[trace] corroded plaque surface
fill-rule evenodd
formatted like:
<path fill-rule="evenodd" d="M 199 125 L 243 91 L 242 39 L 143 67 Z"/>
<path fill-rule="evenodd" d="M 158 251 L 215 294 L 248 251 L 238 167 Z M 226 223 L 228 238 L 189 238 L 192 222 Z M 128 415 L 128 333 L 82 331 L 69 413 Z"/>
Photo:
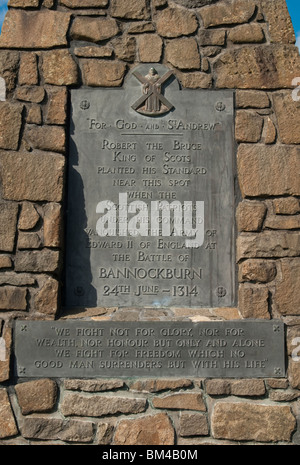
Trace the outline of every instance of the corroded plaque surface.
<path fill-rule="evenodd" d="M 166 306 L 203 307 L 232 306 L 235 302 L 235 274 L 234 215 L 235 211 L 233 137 L 233 91 L 181 90 L 172 72 L 160 65 L 154 70 L 144 65 L 131 73 L 122 89 L 89 88 L 71 91 L 72 116 L 68 181 L 67 233 L 66 240 L 66 306 L 116 306 L 155 307 Z"/>
<path fill-rule="evenodd" d="M 184 322 L 97 322 L 69 320 L 64 322 L 40 321 L 18 321 L 16 323 L 15 338 L 16 374 L 21 377 L 123 377 L 141 376 L 162 377 L 249 377 L 285 377 L 284 337 L 284 324 L 279 321 L 220 321 L 196 323 Z"/>

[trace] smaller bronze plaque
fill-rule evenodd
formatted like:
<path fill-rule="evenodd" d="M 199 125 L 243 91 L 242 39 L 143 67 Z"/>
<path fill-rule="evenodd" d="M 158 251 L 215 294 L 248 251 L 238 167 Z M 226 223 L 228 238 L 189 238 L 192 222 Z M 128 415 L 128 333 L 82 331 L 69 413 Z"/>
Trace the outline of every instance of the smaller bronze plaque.
<path fill-rule="evenodd" d="M 67 377 L 71 378 L 130 377 L 225 377 L 238 378 L 281 377 L 285 377 L 284 324 L 279 321 L 216 321 L 195 323 L 189 322 L 106 322 L 72 320 L 68 321 L 18 321 L 16 322 L 15 339 L 16 373 L 18 377 Z"/>

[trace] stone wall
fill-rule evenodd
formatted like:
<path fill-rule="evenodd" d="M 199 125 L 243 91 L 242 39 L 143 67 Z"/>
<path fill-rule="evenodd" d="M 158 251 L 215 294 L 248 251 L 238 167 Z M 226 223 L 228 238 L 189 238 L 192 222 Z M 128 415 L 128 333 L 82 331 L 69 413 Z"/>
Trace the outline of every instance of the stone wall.
<path fill-rule="evenodd" d="M 300 62 L 293 29 L 284 0 L 10 0 L 0 39 L 0 75 L 5 81 L 6 100 L 0 100 L 0 171 L 1 181 L 0 228 L 0 445 L 31 444 L 193 445 L 200 444 L 300 444 L 300 364 L 292 354 L 297 348 L 300 335 L 300 185 L 299 180 L 300 104 L 294 83 L 300 72 Z M 239 285 L 237 308 L 197 309 L 133 309 L 103 308 L 83 309 L 75 315 L 63 307 L 61 297 L 63 281 L 65 183 L 68 154 L 69 89 L 84 86 L 120 87 L 131 68 L 143 62 L 162 63 L 173 69 L 183 88 L 220 89 L 235 89 L 236 119 L 237 169 L 241 200 L 237 208 L 237 265 Z M 286 324 L 288 365 L 287 377 L 278 379 L 109 379 L 97 380 L 41 379 L 37 380 L 15 379 L 13 372 L 13 321 L 19 318 L 51 320 L 58 318 L 90 318 L 123 321 L 237 319 L 280 319 Z"/>

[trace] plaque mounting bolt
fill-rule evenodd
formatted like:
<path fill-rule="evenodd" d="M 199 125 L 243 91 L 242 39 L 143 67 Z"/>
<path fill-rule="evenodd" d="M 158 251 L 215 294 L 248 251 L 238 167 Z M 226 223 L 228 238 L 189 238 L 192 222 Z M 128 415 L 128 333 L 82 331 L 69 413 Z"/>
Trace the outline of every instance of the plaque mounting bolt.
<path fill-rule="evenodd" d="M 25 374 L 26 372 L 26 368 L 24 367 L 19 367 L 19 373 L 21 374 Z"/>
<path fill-rule="evenodd" d="M 281 369 L 276 367 L 275 369 L 274 367 L 274 374 L 277 375 L 281 375 Z"/>
<path fill-rule="evenodd" d="M 275 332 L 279 332 L 280 330 L 280 329 L 279 325 L 273 325 L 273 331 Z"/>
<path fill-rule="evenodd" d="M 215 107 L 217 111 L 221 111 L 220 112 L 225 110 L 226 106 L 223 102 L 217 102 Z"/>
<path fill-rule="evenodd" d="M 80 296 L 79 297 L 84 295 L 85 292 L 84 291 L 83 287 L 79 286 L 78 286 L 74 289 L 74 293 L 76 296 Z"/>
<path fill-rule="evenodd" d="M 21 331 L 27 331 L 27 325 L 21 325 Z"/>
<path fill-rule="evenodd" d="M 219 286 L 216 290 L 216 292 L 217 296 L 221 298 L 221 297 L 225 297 L 225 296 L 227 293 L 227 291 L 225 287 L 221 286 Z"/>
<path fill-rule="evenodd" d="M 83 100 L 82 102 L 81 100 L 80 107 L 82 110 L 86 110 L 89 109 L 90 106 L 90 102 L 87 100 Z"/>

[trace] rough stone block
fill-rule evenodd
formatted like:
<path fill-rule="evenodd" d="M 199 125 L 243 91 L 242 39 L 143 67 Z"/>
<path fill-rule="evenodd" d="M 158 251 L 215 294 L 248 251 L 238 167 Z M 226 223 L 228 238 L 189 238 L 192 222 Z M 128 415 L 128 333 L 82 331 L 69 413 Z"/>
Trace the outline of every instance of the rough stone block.
<path fill-rule="evenodd" d="M 58 308 L 59 294 L 59 284 L 57 280 L 50 277 L 46 277 L 42 284 L 41 283 L 40 288 L 35 296 L 34 301 L 34 308 L 36 312 L 46 315 L 51 316 L 55 316 L 57 312 Z"/>
<path fill-rule="evenodd" d="M 278 43 L 282 44 L 287 43 L 295 44 L 295 35 L 293 25 L 288 11 L 287 4 L 285 0 L 277 0 L 276 2 L 268 0 L 260 0 L 261 6 L 265 17 L 268 24 L 268 28 L 270 37 L 272 43 Z"/>
<path fill-rule="evenodd" d="M 201 393 L 175 393 L 177 394 L 172 394 L 161 397 L 155 397 L 153 400 L 153 405 L 155 408 L 174 409 L 197 410 L 202 411 L 206 411 L 206 407 L 204 403 L 203 398 Z"/>
<path fill-rule="evenodd" d="M 265 395 L 266 391 L 264 380 L 260 379 L 241 379 L 239 380 L 231 380 L 230 384 L 231 386 L 231 395 L 248 397 L 261 396 Z"/>
<path fill-rule="evenodd" d="M 263 139 L 262 139 L 265 144 L 272 144 L 276 142 L 277 132 L 276 127 L 274 123 L 270 117 L 267 117 L 266 121 L 265 121 L 263 133 L 262 135 Z"/>
<path fill-rule="evenodd" d="M 94 423 L 90 421 L 70 420 L 67 425 L 59 435 L 59 439 L 63 441 L 70 442 L 89 443 L 93 441 L 94 435 Z"/>
<path fill-rule="evenodd" d="M 26 121 L 27 124 L 42 124 L 42 109 L 40 105 L 36 104 L 33 103 L 33 104 L 27 106 L 27 110 Z"/>
<path fill-rule="evenodd" d="M 62 245 L 63 239 L 62 211 L 61 205 L 57 203 L 50 203 L 45 205 L 43 209 L 44 229 L 43 228 L 44 236 L 44 247 L 59 247 Z"/>
<path fill-rule="evenodd" d="M 239 303 L 239 308 L 241 315 L 245 318 L 266 319 L 270 319 L 269 306 L 269 292 L 267 288 L 248 284 L 240 284 L 239 289 L 238 295 Z"/>
<path fill-rule="evenodd" d="M 273 99 L 276 117 L 278 125 L 279 138 L 282 143 L 287 144 L 300 144 L 300 101 L 293 100 L 291 92 L 281 91 L 273 94 Z"/>
<path fill-rule="evenodd" d="M 6 389 L 0 389 L 0 419 L 1 417 L 0 426 L 0 439 L 10 437 L 16 435 L 18 431 L 9 399 Z"/>
<path fill-rule="evenodd" d="M 139 34 L 149 32 L 155 32 L 155 28 L 151 21 L 143 21 L 139 22 L 140 21 L 131 23 L 130 24 L 127 31 L 128 34 Z"/>
<path fill-rule="evenodd" d="M 214 438 L 234 440 L 254 440 L 260 442 L 290 441 L 292 432 L 293 432 L 296 424 L 295 418 L 289 406 L 267 405 L 259 403 L 251 403 L 245 402 L 241 403 L 227 402 L 219 402 L 215 404 L 212 415 L 212 433 Z"/>
<path fill-rule="evenodd" d="M 59 0 L 59 3 L 69 8 L 75 8 L 73 9 L 80 8 L 99 8 L 106 7 L 108 3 L 108 0 Z"/>
<path fill-rule="evenodd" d="M 139 58 L 141 62 L 152 63 L 159 62 L 161 58 L 162 53 L 163 41 L 158 35 L 154 34 L 148 34 L 146 35 L 142 35 L 138 40 L 138 44 Z"/>
<path fill-rule="evenodd" d="M 20 231 L 18 236 L 18 240 L 17 247 L 19 250 L 26 249 L 38 249 L 42 247 L 42 242 L 40 237 L 38 233 L 34 232 L 28 232 Z"/>
<path fill-rule="evenodd" d="M 0 289 L 0 310 L 4 311 L 15 310 L 26 310 L 27 304 L 26 295 L 27 297 L 27 289 L 19 287 L 11 286 L 2 286 Z"/>
<path fill-rule="evenodd" d="M 263 118 L 256 113 L 248 111 L 239 110 L 236 115 L 235 130 L 235 137 L 237 142 L 253 142 L 251 143 L 259 142 L 261 138 L 263 126 Z"/>
<path fill-rule="evenodd" d="M 300 315 L 300 296 L 299 292 L 300 280 L 300 258 L 292 258 L 290 259 L 282 259 L 280 263 L 281 263 L 280 273 L 281 279 L 277 280 L 275 288 L 275 294 L 274 298 L 277 310 L 283 315 Z"/>
<path fill-rule="evenodd" d="M 44 100 L 45 95 L 45 91 L 43 87 L 41 86 L 21 86 L 16 89 L 15 94 L 15 98 L 17 99 L 25 102 L 40 103 Z"/>
<path fill-rule="evenodd" d="M 43 59 L 42 70 L 44 79 L 46 84 L 51 84 L 60 86 L 64 86 L 73 85 L 77 83 L 78 79 L 78 72 L 77 65 L 69 51 L 63 49 L 61 50 L 56 50 L 48 51 L 43 53 Z"/>
<path fill-rule="evenodd" d="M 205 28 L 222 25 L 227 25 L 245 23 L 252 17 L 255 11 L 255 3 L 247 0 L 231 0 L 226 2 L 222 0 L 215 5 L 207 6 L 198 11 L 201 17 Z"/>
<path fill-rule="evenodd" d="M 60 440 L 64 441 L 85 443 L 93 441 L 94 431 L 94 425 L 92 421 L 72 420 L 68 421 L 58 418 L 54 418 L 47 416 L 40 417 L 40 416 L 34 417 L 25 417 L 22 427 L 22 435 L 26 438 L 48 440 Z"/>
<path fill-rule="evenodd" d="M 187 413 L 181 413 L 180 417 L 179 428 L 179 432 L 180 436 L 184 437 L 189 436 L 205 436 L 209 434 L 208 424 L 206 416 L 203 414 L 191 413 L 193 414 Z"/>
<path fill-rule="evenodd" d="M 294 197 L 281 197 L 283 198 L 274 199 L 273 201 L 273 205 L 275 214 L 284 215 L 294 215 L 300 212 L 300 208 L 299 199 Z"/>
<path fill-rule="evenodd" d="M 245 200 L 240 202 L 237 208 L 236 216 L 237 218 L 237 225 L 238 231 L 260 231 L 262 227 L 265 216 L 267 209 L 266 205 L 262 202 L 256 201 L 251 201 Z"/>
<path fill-rule="evenodd" d="M 241 263 L 239 269 L 239 281 L 242 282 L 247 281 L 251 281 L 263 283 L 271 282 L 275 278 L 277 273 L 276 262 L 271 260 L 255 259 L 249 259 L 251 260 L 246 260 Z"/>
<path fill-rule="evenodd" d="M 300 215 L 268 215 L 265 221 L 264 227 L 270 229 L 283 229 L 290 230 L 299 229 L 300 227 Z"/>
<path fill-rule="evenodd" d="M 54 407 L 57 399 L 57 386 L 54 380 L 48 379 L 39 379 L 41 380 L 36 380 L 22 383 L 15 386 L 15 390 L 17 395 L 18 402 L 21 409 L 23 415 L 27 415 L 31 413 L 43 412 L 47 412 L 51 411 Z"/>
<path fill-rule="evenodd" d="M 13 104 L 7 101 L 3 102 L 1 100 L 0 105 L 0 148 L 3 149 L 13 150 L 17 150 L 19 143 L 20 133 L 22 122 L 22 117 L 23 105 L 19 104 Z"/>
<path fill-rule="evenodd" d="M 220 54 L 223 50 L 222 47 L 218 46 L 208 46 L 206 47 L 202 47 L 201 51 L 203 55 L 206 59 L 211 58 L 213 58 Z"/>
<path fill-rule="evenodd" d="M 48 98 L 48 102 L 46 110 L 45 123 L 51 125 L 51 124 L 56 125 L 63 125 L 66 123 L 67 115 L 67 100 L 68 96 L 66 87 L 48 86 L 46 90 Z"/>
<path fill-rule="evenodd" d="M 251 23 L 249 24 L 243 24 L 229 30 L 228 36 L 228 40 L 234 43 L 240 44 L 245 43 L 260 43 L 264 41 L 265 37 L 262 27 L 257 23 Z"/>
<path fill-rule="evenodd" d="M 10 93 L 15 87 L 15 83 L 16 83 L 19 64 L 19 52 L 15 51 L 8 51 L 2 50 L 0 53 L 0 73 L 1 77 L 5 79 L 6 89 L 7 93 Z"/>
<path fill-rule="evenodd" d="M 0 170 L 2 181 L 2 197 L 9 200 L 53 201 L 58 203 L 62 199 L 65 158 L 59 154 L 48 152 L 32 151 L 34 152 L 0 152 Z"/>
<path fill-rule="evenodd" d="M 290 402 L 300 397 L 300 392 L 295 390 L 290 389 L 288 390 L 283 390 L 285 391 L 280 390 L 276 391 L 272 391 L 270 392 L 269 397 L 271 401 L 280 402 Z"/>
<path fill-rule="evenodd" d="M 192 381 L 187 379 L 157 379 L 153 380 L 149 379 L 150 380 L 140 380 L 136 381 L 130 386 L 130 390 L 133 390 L 147 392 L 157 392 L 167 390 L 175 390 L 181 388 L 186 388 L 192 386 Z"/>
<path fill-rule="evenodd" d="M 68 379 L 64 381 L 64 385 L 65 389 L 72 390 L 77 390 L 87 392 L 99 392 L 111 390 L 120 389 L 124 387 L 124 381 L 116 379 L 99 379 L 95 380 L 83 379 Z"/>
<path fill-rule="evenodd" d="M 211 75 L 204 72 L 199 71 L 199 72 L 195 71 L 197 72 L 181 73 L 179 77 L 183 87 L 186 88 L 196 89 L 198 88 L 207 89 L 212 87 L 212 77 Z"/>
<path fill-rule="evenodd" d="M 262 91 L 250 90 L 236 90 L 236 104 L 237 108 L 256 108 L 261 109 L 270 107 L 270 100 L 267 93 Z"/>
<path fill-rule="evenodd" d="M 19 85 L 37 85 L 38 83 L 37 55 L 32 52 L 22 52 L 20 60 L 20 66 L 18 80 Z"/>
<path fill-rule="evenodd" d="M 53 8 L 54 4 L 54 0 L 43 0 L 42 6 L 46 7 L 44 8 L 49 8 L 49 9 Z"/>
<path fill-rule="evenodd" d="M 98 417 L 117 414 L 117 413 L 128 414 L 140 413 L 145 411 L 147 403 L 145 399 L 139 399 L 124 397 L 111 397 L 95 395 L 87 397 L 87 396 L 72 393 L 65 395 L 61 405 L 61 411 L 66 416 L 73 415 Z"/>
<path fill-rule="evenodd" d="M 174 2 L 183 6 L 187 8 L 196 8 L 215 3 L 220 0 L 174 0 Z M 163 7 L 166 2 L 166 0 L 156 0 L 156 4 Z"/>
<path fill-rule="evenodd" d="M 2 28 L 0 39 L 0 48 L 40 49 L 51 48 L 51 47 L 67 45 L 67 35 L 70 19 L 70 14 L 62 12 L 49 10 L 33 11 L 27 11 L 16 9 L 7 11 Z"/>
<path fill-rule="evenodd" d="M 258 89 L 266 89 L 291 88 L 291 84 L 294 77 L 300 75 L 300 59 L 298 50 L 295 46 L 281 45 L 267 45 L 249 46 L 245 46 L 228 50 L 219 56 L 214 63 L 214 72 L 216 76 L 216 88 Z"/>
<path fill-rule="evenodd" d="M 79 57 L 88 58 L 108 58 L 112 56 L 113 54 L 113 48 L 110 46 L 102 46 L 93 45 L 89 46 L 75 47 L 74 52 L 75 55 Z"/>
<path fill-rule="evenodd" d="M 300 378 L 299 361 L 295 361 L 292 359 L 289 360 L 288 371 L 288 376 L 289 382 L 292 388 L 295 389 L 300 389 Z"/>
<path fill-rule="evenodd" d="M 116 87 L 121 86 L 123 81 L 126 69 L 126 65 L 120 62 L 106 61 L 104 60 L 102 61 L 90 59 L 88 60 L 81 60 L 82 71 L 83 75 L 83 81 L 85 85 L 94 87 L 92 86 Z"/>
<path fill-rule="evenodd" d="M 18 251 L 15 258 L 15 271 L 32 272 L 54 272 L 58 271 L 59 267 L 59 252 L 57 251 L 46 249 L 41 250 L 23 251 Z"/>
<path fill-rule="evenodd" d="M 111 0 L 111 16 L 115 17 L 127 19 L 146 19 L 146 20 L 150 18 L 150 14 L 148 9 L 146 0 L 132 0 L 129 2 L 126 0 Z"/>
<path fill-rule="evenodd" d="M 300 255 L 300 235 L 298 231 L 284 232 L 286 231 L 265 231 L 259 234 L 241 234 L 237 239 L 237 259 L 238 261 L 243 258 L 270 258 L 293 257 Z"/>
<path fill-rule="evenodd" d="M 25 8 L 38 8 L 39 6 L 39 0 L 9 0 L 8 3 L 8 7 Z"/>
<path fill-rule="evenodd" d="M 159 414 L 150 416 L 150 415 L 141 418 L 126 420 L 121 420 L 117 425 L 114 437 L 114 445 L 174 445 L 175 436 L 174 429 L 168 416 L 164 413 Z"/>
<path fill-rule="evenodd" d="M 217 395 L 215 396 L 226 395 L 230 395 L 231 391 L 231 387 L 230 380 L 224 379 L 207 379 L 205 382 L 206 391 L 208 395 L 212 396 Z"/>
<path fill-rule="evenodd" d="M 37 224 L 40 218 L 40 216 L 35 207 L 32 203 L 28 202 L 24 202 L 22 205 L 21 212 L 19 218 L 18 226 L 20 230 L 29 230 L 34 228 Z"/>
<path fill-rule="evenodd" d="M 97 444 L 100 445 L 106 445 L 111 443 L 113 435 L 114 429 L 113 425 L 112 425 L 108 423 L 100 423 L 99 425 L 98 423 L 97 434 Z"/>
<path fill-rule="evenodd" d="M 208 379 L 205 384 L 206 386 L 206 390 L 209 395 L 214 395 L 218 396 L 223 395 L 250 396 L 261 396 L 265 394 L 266 390 L 264 380 L 260 379 L 242 379 L 238 380 L 222 379 Z"/>
<path fill-rule="evenodd" d="M 104 19 L 84 17 L 77 16 L 74 21 L 71 28 L 71 35 L 72 39 L 77 40 L 81 40 L 93 42 L 97 43 L 111 38 L 117 35 L 119 31 L 118 25 L 115 19 L 106 18 Z"/>
<path fill-rule="evenodd" d="M 8 271 L 6 272 L 2 272 L 0 275 L 0 285 L 7 284 L 5 285 L 16 286 L 33 286 L 37 283 L 35 277 L 28 273 L 17 273 L 13 271 Z"/>
<path fill-rule="evenodd" d="M 10 256 L 8 255 L 1 254 L 0 257 L 0 269 L 12 268 L 12 260 Z"/>
<path fill-rule="evenodd" d="M 201 29 L 199 32 L 198 36 L 199 38 L 199 42 L 201 46 L 221 46 L 225 45 L 226 31 L 221 29 L 217 29 L 209 30 Z"/>
<path fill-rule="evenodd" d="M 156 23 L 156 28 L 159 35 L 163 37 L 170 38 L 193 34 L 197 30 L 198 26 L 198 22 L 195 13 L 179 8 L 167 8 L 157 13 L 157 15 L 155 19 Z"/>
<path fill-rule="evenodd" d="M 238 149 L 237 159 L 239 180 L 242 195 L 251 197 L 260 196 L 293 195 L 300 195 L 300 186 L 298 174 L 300 171 L 300 150 L 298 147 L 279 145 L 245 144 L 241 144 Z"/>
<path fill-rule="evenodd" d="M 177 68 L 182 69 L 200 69 L 200 63 L 201 65 L 200 57 L 196 40 L 193 38 L 182 38 L 178 39 L 174 39 L 166 44 L 166 57 L 167 61 Z"/>
<path fill-rule="evenodd" d="M 273 389 L 286 389 L 288 386 L 288 380 L 285 378 L 279 379 L 281 378 L 271 378 L 266 381 L 268 386 Z"/>
<path fill-rule="evenodd" d="M 0 251 L 11 252 L 14 250 L 15 242 L 17 221 L 18 209 L 18 204 L 11 202 L 1 202 L 0 205 Z"/>
<path fill-rule="evenodd" d="M 58 126 L 46 125 L 42 126 L 34 125 L 27 125 L 24 132 L 24 139 L 31 148 L 53 152 L 65 153 L 65 149 L 66 139 L 65 128 Z"/>
<path fill-rule="evenodd" d="M 122 38 L 117 38 L 112 41 L 112 43 L 114 50 L 115 55 L 117 59 L 123 60 L 127 62 L 132 62 L 135 60 L 136 52 L 136 41 L 135 37 L 126 36 Z"/>

